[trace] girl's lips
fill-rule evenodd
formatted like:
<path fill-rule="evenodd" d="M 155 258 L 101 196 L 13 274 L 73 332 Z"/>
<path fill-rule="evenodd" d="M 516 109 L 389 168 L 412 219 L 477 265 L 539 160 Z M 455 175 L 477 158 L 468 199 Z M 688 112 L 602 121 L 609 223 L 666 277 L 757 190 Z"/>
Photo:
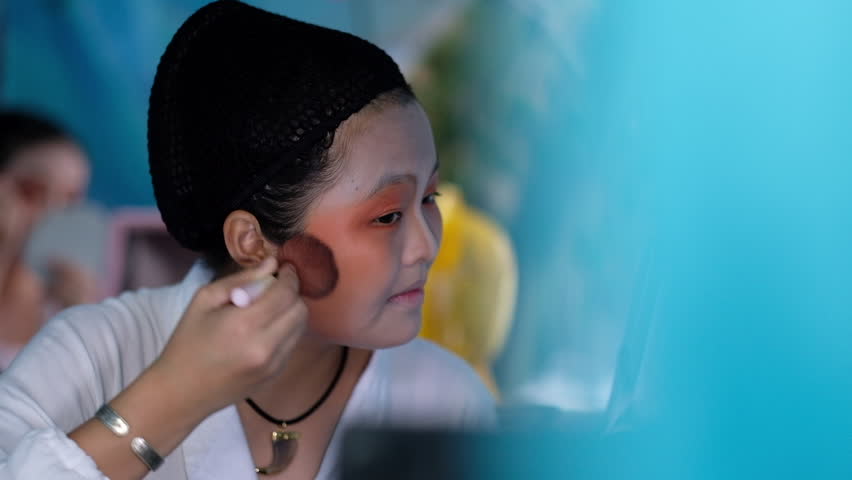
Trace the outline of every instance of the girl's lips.
<path fill-rule="evenodd" d="M 391 296 L 388 302 L 405 306 L 421 306 L 424 298 L 424 292 L 423 288 L 416 288 Z"/>

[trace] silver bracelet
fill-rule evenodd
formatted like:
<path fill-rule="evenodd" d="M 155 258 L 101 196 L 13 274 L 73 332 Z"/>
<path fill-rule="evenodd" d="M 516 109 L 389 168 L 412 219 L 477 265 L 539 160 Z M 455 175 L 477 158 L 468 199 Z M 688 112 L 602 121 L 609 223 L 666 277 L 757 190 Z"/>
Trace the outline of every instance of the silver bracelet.
<path fill-rule="evenodd" d="M 117 436 L 124 437 L 129 433 L 130 427 L 126 420 L 107 404 L 105 404 L 96 412 L 95 417 Z M 154 471 L 160 467 L 164 461 L 161 455 L 157 452 L 141 437 L 135 437 L 131 440 L 130 447 L 134 454 L 147 466 L 150 471 Z"/>
<path fill-rule="evenodd" d="M 131 440 L 130 446 L 132 450 L 141 461 L 147 466 L 150 471 L 156 471 L 163 463 L 163 458 L 141 437 L 136 437 Z"/>
<path fill-rule="evenodd" d="M 120 437 L 126 436 L 129 432 L 129 425 L 123 417 L 122 417 L 108 405 L 105 404 L 96 412 L 95 417 L 99 420 L 109 429 L 115 434 Z"/>

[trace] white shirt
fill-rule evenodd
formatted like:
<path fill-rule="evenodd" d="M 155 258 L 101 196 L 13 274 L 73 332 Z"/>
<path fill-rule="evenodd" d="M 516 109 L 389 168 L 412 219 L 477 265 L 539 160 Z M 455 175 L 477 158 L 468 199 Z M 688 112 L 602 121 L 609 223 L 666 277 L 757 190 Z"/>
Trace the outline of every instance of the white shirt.
<path fill-rule="evenodd" d="M 15 356 L 17 355 L 21 348 L 21 346 L 16 344 L 11 344 L 0 341 L 0 373 L 10 365 Z"/>
<path fill-rule="evenodd" d="M 196 264 L 180 285 L 125 293 L 100 304 L 70 308 L 50 321 L 0 377 L 0 480 L 23 479 L 104 479 L 93 460 L 65 435 L 89 419 L 101 405 L 117 395 L 157 358 L 196 290 L 210 280 L 210 271 Z M 462 359 L 425 340 L 418 339 L 402 346 L 376 351 L 349 398 L 316 478 L 325 479 L 338 477 L 337 464 L 344 432 L 350 425 L 477 427 L 494 425 L 495 401 L 474 371 Z M 236 408 L 232 405 L 208 417 L 168 457 L 161 468 L 147 477 L 153 480 L 247 480 L 257 478 Z"/>

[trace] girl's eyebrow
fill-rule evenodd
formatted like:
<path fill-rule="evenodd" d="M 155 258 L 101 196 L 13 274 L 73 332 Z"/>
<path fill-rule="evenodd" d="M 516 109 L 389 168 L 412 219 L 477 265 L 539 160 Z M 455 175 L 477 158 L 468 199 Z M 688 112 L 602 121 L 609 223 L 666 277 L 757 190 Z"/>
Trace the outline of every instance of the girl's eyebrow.
<path fill-rule="evenodd" d="M 417 182 L 416 176 L 412 174 L 387 174 L 382 176 L 366 198 L 368 199 L 374 196 L 389 186 L 408 183 L 415 186 Z"/>
<path fill-rule="evenodd" d="M 368 199 L 374 196 L 389 186 L 408 183 L 412 185 L 416 185 L 417 179 L 415 175 L 411 174 L 387 174 L 382 176 L 370 192 L 364 199 Z M 432 172 L 430 176 L 435 174 L 439 167 L 439 162 L 436 156 L 435 163 Z"/>

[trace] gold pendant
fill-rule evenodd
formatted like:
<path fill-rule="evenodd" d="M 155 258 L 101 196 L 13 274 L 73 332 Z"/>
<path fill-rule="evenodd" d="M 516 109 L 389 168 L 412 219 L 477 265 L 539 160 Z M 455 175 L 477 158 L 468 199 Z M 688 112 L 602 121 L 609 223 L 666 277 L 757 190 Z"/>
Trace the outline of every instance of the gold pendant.
<path fill-rule="evenodd" d="M 256 473 L 263 475 L 272 475 L 280 472 L 286 469 L 295 457 L 298 446 L 298 441 L 300 434 L 296 432 L 285 431 L 286 425 L 282 425 L 282 429 L 272 432 L 272 445 L 273 457 L 271 463 L 264 467 L 256 467 Z"/>

